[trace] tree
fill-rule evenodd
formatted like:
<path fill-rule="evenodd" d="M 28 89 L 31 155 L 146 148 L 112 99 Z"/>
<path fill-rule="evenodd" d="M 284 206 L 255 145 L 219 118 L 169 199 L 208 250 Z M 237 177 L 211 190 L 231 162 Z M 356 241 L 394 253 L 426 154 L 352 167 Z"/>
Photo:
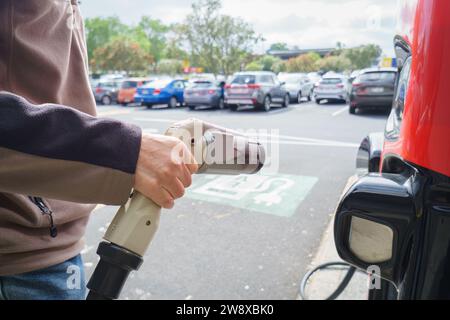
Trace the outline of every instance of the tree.
<path fill-rule="evenodd" d="M 118 36 L 103 46 L 96 49 L 93 54 L 93 59 L 91 60 L 91 64 L 96 71 L 124 71 L 128 74 L 146 73 L 153 62 L 152 57 L 145 50 L 141 48 L 139 44 L 128 37 L 124 36 Z"/>
<path fill-rule="evenodd" d="M 370 67 L 376 63 L 377 59 L 381 56 L 382 50 L 378 45 L 370 44 L 354 48 L 348 49 L 342 49 L 342 55 L 346 58 L 351 61 L 351 65 L 352 69 L 361 69 Z"/>
<path fill-rule="evenodd" d="M 162 59 L 159 63 L 157 68 L 157 72 L 161 74 L 172 75 L 174 75 L 182 73 L 183 69 L 183 62 L 179 60 L 173 59 Z"/>
<path fill-rule="evenodd" d="M 279 58 L 269 55 L 265 55 L 251 62 L 246 66 L 246 70 L 249 71 L 272 71 L 276 72 L 275 67 L 280 70 L 280 64 L 282 60 Z"/>
<path fill-rule="evenodd" d="M 106 18 L 96 17 L 94 18 L 87 18 L 85 21 L 86 36 L 87 48 L 89 59 L 93 58 L 94 51 L 98 48 L 103 46 L 107 44 L 113 38 L 126 33 L 128 27 L 121 22 L 118 17 L 108 17 Z"/>
<path fill-rule="evenodd" d="M 312 52 L 305 54 L 298 56 L 299 57 L 289 59 L 286 64 L 286 70 L 289 72 L 312 72 L 317 70 L 316 62 L 320 60 L 320 56 L 316 53 Z"/>
<path fill-rule="evenodd" d="M 246 65 L 245 70 L 248 71 L 262 71 L 263 69 L 263 65 L 258 62 L 260 61 L 256 60 L 255 60 Z"/>
<path fill-rule="evenodd" d="M 274 51 L 281 50 L 279 51 L 289 50 L 289 48 L 287 44 L 288 43 L 282 43 L 278 42 L 280 43 L 275 43 L 271 44 L 270 49 L 269 47 L 269 51 Z"/>
<path fill-rule="evenodd" d="M 191 52 L 191 60 L 198 62 L 200 66 L 213 73 L 224 73 L 229 74 L 240 69 L 252 47 L 261 39 L 254 31 L 249 24 L 241 19 L 225 15 L 220 14 L 221 4 L 221 0 L 198 0 L 192 4 L 192 13 L 188 15 L 181 28 L 183 39 L 187 44 Z"/>
<path fill-rule="evenodd" d="M 137 27 L 137 34 L 141 34 L 145 35 L 147 39 L 149 44 L 148 49 L 148 53 L 153 57 L 154 63 L 154 67 L 156 70 L 157 65 L 161 59 L 165 58 L 165 53 L 167 38 L 167 33 L 171 30 L 168 26 L 163 24 L 159 19 L 153 19 L 147 16 L 143 16 Z"/>
<path fill-rule="evenodd" d="M 338 72 L 342 72 L 351 68 L 352 63 L 349 59 L 341 55 L 342 56 L 329 56 L 324 58 L 317 61 L 316 62 L 316 69 L 318 69 L 325 72 L 331 71 Z"/>

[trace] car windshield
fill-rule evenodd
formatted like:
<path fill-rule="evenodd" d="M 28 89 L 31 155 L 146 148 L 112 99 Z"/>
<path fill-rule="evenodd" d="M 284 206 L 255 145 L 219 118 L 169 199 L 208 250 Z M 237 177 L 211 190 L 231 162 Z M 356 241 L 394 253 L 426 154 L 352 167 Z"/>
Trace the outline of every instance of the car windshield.
<path fill-rule="evenodd" d="M 389 81 L 394 82 L 395 80 L 396 73 L 394 72 L 368 72 L 370 73 L 366 73 L 359 76 L 359 81 Z"/>
<path fill-rule="evenodd" d="M 338 84 L 342 83 L 342 79 L 338 78 L 325 78 L 327 79 L 323 79 L 319 82 L 322 84 L 328 85 L 333 84 Z"/>
<path fill-rule="evenodd" d="M 124 89 L 136 88 L 138 84 L 138 82 L 136 81 L 124 81 L 121 88 Z"/>
<path fill-rule="evenodd" d="M 256 78 L 256 76 L 254 75 L 238 75 L 233 79 L 232 84 L 255 84 Z"/>

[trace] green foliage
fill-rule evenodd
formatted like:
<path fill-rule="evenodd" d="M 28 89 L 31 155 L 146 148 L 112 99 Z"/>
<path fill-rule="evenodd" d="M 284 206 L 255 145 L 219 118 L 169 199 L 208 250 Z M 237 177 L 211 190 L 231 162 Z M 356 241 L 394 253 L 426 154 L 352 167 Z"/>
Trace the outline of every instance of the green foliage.
<path fill-rule="evenodd" d="M 263 69 L 263 65 L 261 64 L 256 60 L 255 60 L 246 65 L 245 70 L 248 71 L 262 71 Z"/>
<path fill-rule="evenodd" d="M 349 49 L 343 49 L 341 55 L 351 61 L 351 69 L 361 69 L 371 67 L 381 55 L 382 49 L 377 45 L 371 44 Z"/>
<path fill-rule="evenodd" d="M 350 69 L 352 65 L 351 61 L 347 58 L 341 55 L 339 56 L 329 56 L 322 59 L 316 61 L 316 70 L 320 70 L 326 72 L 330 71 L 341 72 L 345 71 Z"/>
<path fill-rule="evenodd" d="M 248 64 L 247 65 L 245 69 L 248 71 L 269 71 L 280 72 L 279 70 L 284 68 L 280 67 L 283 65 L 282 60 L 276 57 L 269 55 L 265 55 L 253 61 Z"/>
<path fill-rule="evenodd" d="M 167 33 L 171 30 L 168 26 L 163 24 L 159 19 L 153 19 L 147 16 L 143 16 L 137 27 L 138 30 L 145 35 L 147 39 L 149 44 L 148 49 L 149 54 L 153 57 L 156 66 L 160 60 L 164 58 L 166 46 L 167 38 L 166 39 Z"/>
<path fill-rule="evenodd" d="M 299 57 L 289 59 L 286 63 L 286 71 L 289 72 L 312 72 L 317 70 L 317 62 L 321 59 L 319 55 L 317 53 L 311 52 L 306 54 L 305 54 L 298 56 Z"/>
<path fill-rule="evenodd" d="M 93 58 L 91 60 L 91 65 L 95 71 L 124 71 L 130 74 L 135 74 L 144 71 L 148 71 L 149 67 L 153 62 L 152 57 L 143 49 L 140 46 L 137 42 L 131 40 L 125 36 L 118 36 L 105 45 L 96 49 L 93 54 Z"/>
<path fill-rule="evenodd" d="M 274 43 L 270 46 L 269 50 L 289 50 L 289 48 L 287 44 L 285 43 Z"/>
<path fill-rule="evenodd" d="M 361 69 L 372 66 L 383 52 L 378 45 L 371 44 L 353 48 L 347 48 L 339 41 L 336 49 L 330 57 L 321 58 L 317 53 L 309 53 L 286 61 L 267 55 L 251 60 L 251 53 L 255 45 L 262 40 L 261 36 L 255 33 L 251 25 L 241 19 L 221 14 L 221 0 L 196 0 L 192 6 L 192 11 L 182 24 L 167 26 L 159 20 L 144 15 L 136 26 L 128 26 L 122 23 L 117 16 L 89 18 L 85 19 L 86 37 L 90 66 L 95 71 L 125 71 L 133 73 L 151 71 L 172 74 L 182 72 L 183 61 L 189 61 L 190 66 L 203 67 L 206 72 L 231 74 L 245 66 L 245 69 L 254 71 L 263 70 L 278 72 L 311 72 L 320 69 L 324 71 L 338 71 Z M 273 43 L 269 50 L 288 50 L 287 43 Z"/>
<path fill-rule="evenodd" d="M 88 53 L 89 58 L 91 59 L 95 50 L 111 41 L 112 38 L 125 34 L 128 28 L 120 21 L 118 17 L 109 17 L 105 18 L 99 17 L 89 18 L 85 19 L 86 38 Z"/>
<path fill-rule="evenodd" d="M 162 59 L 164 60 L 160 60 L 159 64 L 158 64 L 156 72 L 162 74 L 170 75 L 174 75 L 182 73 L 183 69 L 183 62 L 179 60 L 173 59 Z"/>

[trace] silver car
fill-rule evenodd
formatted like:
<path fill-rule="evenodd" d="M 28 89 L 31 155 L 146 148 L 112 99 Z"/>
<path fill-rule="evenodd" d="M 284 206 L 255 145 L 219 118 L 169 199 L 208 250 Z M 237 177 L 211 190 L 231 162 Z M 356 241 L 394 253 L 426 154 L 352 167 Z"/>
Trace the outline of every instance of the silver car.
<path fill-rule="evenodd" d="M 208 81 L 203 80 L 201 81 L 197 81 L 190 85 L 184 92 L 184 103 L 190 108 L 188 109 L 194 110 L 198 106 L 209 106 L 214 107 L 220 109 L 224 109 L 225 106 L 224 101 L 224 82 Z"/>
<path fill-rule="evenodd" d="M 271 109 L 273 103 L 281 105 L 283 107 L 288 107 L 290 102 L 289 95 L 282 84 L 273 72 L 256 71 L 254 72 L 240 72 L 235 74 L 231 82 L 225 86 L 225 103 L 232 111 L 236 111 L 240 105 L 246 106 L 250 105 L 267 112 Z"/>
<path fill-rule="evenodd" d="M 307 74 L 299 73 L 280 73 L 277 78 L 283 83 L 285 88 L 289 93 L 290 98 L 292 102 L 301 103 L 302 98 L 307 98 L 310 102 L 312 99 L 314 84 L 308 76 Z"/>
<path fill-rule="evenodd" d="M 339 74 L 328 74 L 324 75 L 322 79 L 314 90 L 314 97 L 317 104 L 324 100 L 331 101 L 335 100 L 336 101 L 347 102 L 349 97 L 348 87 L 349 87 L 348 79 L 344 76 Z"/>

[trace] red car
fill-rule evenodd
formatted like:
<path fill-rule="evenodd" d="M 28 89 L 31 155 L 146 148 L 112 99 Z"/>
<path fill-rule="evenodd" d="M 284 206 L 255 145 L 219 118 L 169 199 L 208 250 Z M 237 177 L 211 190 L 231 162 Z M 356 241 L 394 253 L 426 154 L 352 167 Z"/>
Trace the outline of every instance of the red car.
<path fill-rule="evenodd" d="M 132 78 L 128 79 L 125 79 L 122 83 L 121 87 L 118 92 L 117 102 L 122 105 L 126 106 L 130 103 L 134 103 L 134 95 L 136 94 L 137 88 L 151 81 L 150 79 L 146 78 Z"/>
<path fill-rule="evenodd" d="M 335 224 L 335 241 L 339 256 L 350 264 L 371 273 L 378 273 L 383 280 L 369 291 L 369 299 L 450 299 L 450 172 L 450 106 L 449 101 L 450 83 L 448 77 L 450 73 L 450 1 L 434 0 L 415 0 L 402 2 L 400 21 L 401 30 L 394 40 L 399 69 L 394 96 L 393 108 L 384 133 L 372 134 L 365 138 L 359 150 L 357 164 L 360 175 L 344 192 L 336 213 Z"/>

